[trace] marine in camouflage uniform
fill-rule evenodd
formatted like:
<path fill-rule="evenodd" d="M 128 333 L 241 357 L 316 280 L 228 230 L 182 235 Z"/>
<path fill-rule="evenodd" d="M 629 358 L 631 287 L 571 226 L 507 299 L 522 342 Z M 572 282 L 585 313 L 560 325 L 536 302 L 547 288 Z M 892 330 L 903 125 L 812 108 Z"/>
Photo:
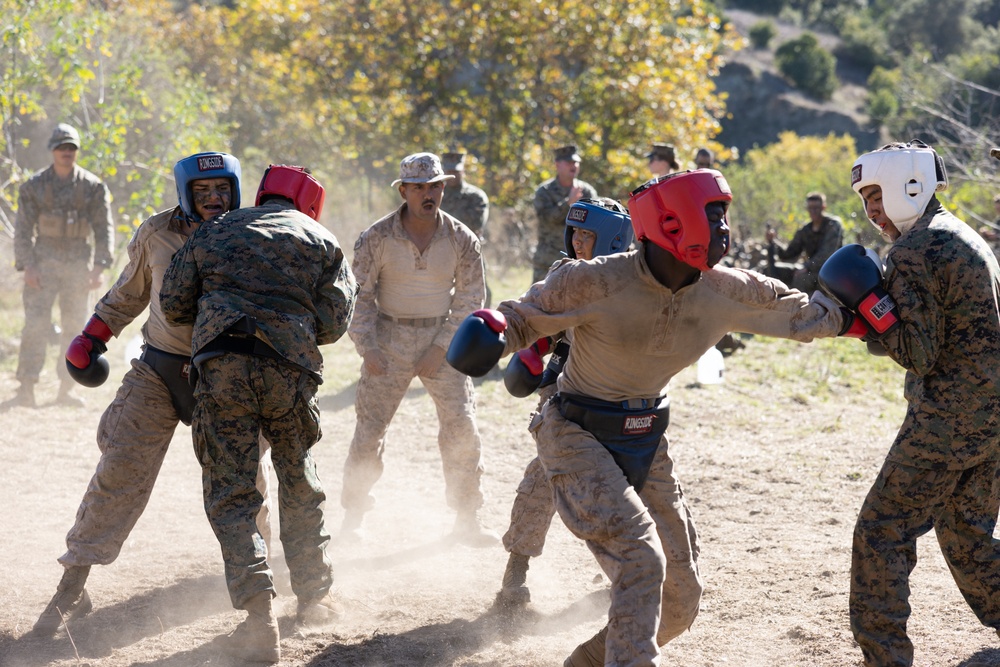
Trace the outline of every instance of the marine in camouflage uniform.
<path fill-rule="evenodd" d="M 270 614 L 270 599 L 276 593 L 264 543 L 254 521 L 263 499 L 254 484 L 258 458 L 257 433 L 269 440 L 279 485 L 280 538 L 300 611 L 311 601 L 324 598 L 332 585 L 332 567 L 324 549 L 329 541 L 323 514 L 324 494 L 310 449 L 321 437 L 316 388 L 322 380 L 323 359 L 318 346 L 333 343 L 345 333 L 352 314 L 357 285 L 335 237 L 313 219 L 295 210 L 287 199 L 275 199 L 257 207 L 232 212 L 203 225 L 175 257 L 165 276 L 160 304 L 169 324 L 194 327 L 192 349 L 199 375 L 192 429 L 196 452 L 203 469 L 206 513 L 222 547 L 227 583 L 234 608 L 251 610 L 251 600 L 262 601 Z"/>
<path fill-rule="evenodd" d="M 568 145 L 555 150 L 556 176 L 543 182 L 535 191 L 534 204 L 537 220 L 537 243 L 533 258 L 533 283 L 544 279 L 551 265 L 562 256 L 564 246 L 565 222 L 569 207 L 575 202 L 584 198 L 597 198 L 597 191 L 588 183 L 575 177 L 579 172 L 581 159 L 576 146 Z"/>
<path fill-rule="evenodd" d="M 446 153 L 442 155 L 442 164 L 445 174 L 453 176 L 453 180 L 446 183 L 440 209 L 465 224 L 485 244 L 489 214 L 489 198 L 483 190 L 468 183 L 465 179 L 465 153 Z M 485 304 L 489 306 L 491 299 L 491 291 L 487 282 Z M 484 276 L 486 271 L 484 257 Z"/>
<path fill-rule="evenodd" d="M 464 224 L 434 205 L 440 201 L 441 182 L 447 178 L 436 155 L 418 152 L 401 161 L 400 178 L 394 183 L 405 200 L 397 210 L 379 220 L 361 234 L 354 248 L 353 268 L 361 288 L 349 334 L 364 361 L 358 385 L 356 401 L 357 424 L 345 464 L 341 503 L 346 510 L 342 534 L 356 538 L 364 515 L 376 502 L 370 492 L 382 473 L 387 429 L 413 378 L 418 376 L 435 404 L 439 422 L 438 443 L 441 454 L 447 504 L 457 512 L 455 536 L 477 546 L 498 539 L 481 530 L 477 511 L 483 505 L 481 440 L 475 418 L 475 397 L 472 381 L 444 363 L 444 354 L 461 319 L 483 305 L 484 281 L 480 241 Z M 420 219 L 409 208 L 420 207 Z"/>
<path fill-rule="evenodd" d="M 879 339 L 888 354 L 907 371 L 905 379 L 906 415 L 876 480 L 863 503 L 854 531 L 849 607 L 852 628 L 868 667 L 907 666 L 913 663 L 913 646 L 905 633 L 909 612 L 909 575 L 916 563 L 916 539 L 933 529 L 945 559 L 964 598 L 984 625 L 1000 629 L 1000 542 L 993 537 L 1000 508 L 1000 303 L 1000 266 L 987 244 L 972 228 L 945 210 L 933 195 L 921 216 L 909 225 L 887 227 L 895 241 L 888 253 L 884 287 L 898 307 L 900 325 Z M 870 218 L 887 208 L 882 204 L 887 186 L 883 183 L 878 202 L 866 200 Z M 866 191 L 857 187 L 864 200 Z"/>
<path fill-rule="evenodd" d="M 489 216 L 489 199 L 483 190 L 468 183 L 464 178 L 465 168 L 465 153 L 444 153 L 442 157 L 442 166 L 445 173 L 454 177 L 452 181 L 446 184 L 441 204 L 441 210 L 449 214 L 464 224 L 482 240 L 486 237 L 486 228 Z"/>
<path fill-rule="evenodd" d="M 66 616 L 86 614 L 92 604 L 84 588 L 91 566 L 114 563 L 124 543 L 148 503 L 156 478 L 180 420 L 190 425 L 193 405 L 186 374 L 191 348 L 191 326 L 168 327 L 158 302 L 165 269 L 202 218 L 187 216 L 180 206 L 152 215 L 138 227 L 127 247 L 129 260 L 113 286 L 95 305 L 95 314 L 116 337 L 149 306 L 149 316 L 142 328 L 144 345 L 141 357 L 133 360 L 114 399 L 102 416 L 96 437 L 102 454 L 66 539 L 67 550 L 58 560 L 66 569 L 58 591 L 32 630 L 36 636 L 53 634 L 60 624 L 57 608 Z M 263 457 L 257 476 L 257 487 L 269 501 L 268 477 L 270 454 Z M 269 538 L 268 503 L 257 517 L 259 529 Z M 216 204 L 224 209 L 230 204 L 221 200 Z M 260 444 L 268 451 L 266 440 Z"/>
<path fill-rule="evenodd" d="M 108 188 L 97 176 L 76 164 L 76 155 L 80 145 L 79 133 L 71 125 L 59 124 L 53 132 L 48 145 L 53 154 L 53 164 L 32 177 L 20 187 L 14 242 L 15 270 L 26 272 L 23 298 L 25 322 L 21 337 L 16 377 L 20 384 L 19 394 L 4 405 L 35 406 L 33 387 L 37 382 L 45 360 L 46 347 L 52 338 L 52 307 L 58 298 L 62 330 L 61 349 L 65 350 L 87 317 L 87 291 L 99 286 L 103 270 L 111 265 L 114 230 L 110 210 L 111 197 Z M 69 392 L 73 385 L 61 360 L 56 365 L 61 382 L 58 401 L 82 406 Z"/>
<path fill-rule="evenodd" d="M 839 311 L 811 301 L 806 295 L 752 272 L 715 266 L 696 273 L 690 282 L 672 290 L 654 276 L 652 256 L 662 276 L 665 250 L 646 240 L 635 250 L 588 262 L 565 263 L 517 301 L 504 301 L 498 308 L 507 320 L 505 353 L 520 350 L 539 338 L 573 329 L 573 351 L 557 383 L 559 393 L 534 415 L 529 426 L 560 517 L 573 534 L 584 539 L 613 585 L 608 626 L 583 645 L 567 660 L 566 665 L 612 664 L 634 666 L 659 664 L 659 647 L 691 626 L 699 610 L 702 584 L 697 568 L 698 540 L 684 494 L 673 468 L 665 433 L 660 436 L 645 480 L 638 492 L 607 447 L 579 423 L 578 402 L 605 409 L 643 408 L 664 411 L 669 402 L 661 393 L 674 375 L 694 362 L 727 331 L 741 331 L 804 341 L 838 334 L 844 321 Z M 704 212 L 712 211 L 712 246 L 729 236 L 720 205 L 710 198 Z M 670 200 L 686 193 L 680 181 Z M 679 222 L 686 230 L 700 223 L 693 220 Z M 638 236 L 645 239 L 641 226 L 635 226 Z M 631 201 L 633 225 L 638 216 Z M 705 177 L 682 174 L 671 178 Z"/>
<path fill-rule="evenodd" d="M 804 253 L 805 259 L 801 266 L 795 267 L 791 283 L 794 288 L 810 293 L 818 289 L 817 275 L 820 268 L 824 263 L 843 243 L 843 222 L 836 216 L 824 214 L 826 198 L 822 193 L 814 192 L 807 195 L 807 205 L 811 221 L 799 228 L 787 246 L 782 245 L 774 240 L 774 231 L 769 229 L 767 239 L 773 257 L 785 261 L 797 262 Z"/>

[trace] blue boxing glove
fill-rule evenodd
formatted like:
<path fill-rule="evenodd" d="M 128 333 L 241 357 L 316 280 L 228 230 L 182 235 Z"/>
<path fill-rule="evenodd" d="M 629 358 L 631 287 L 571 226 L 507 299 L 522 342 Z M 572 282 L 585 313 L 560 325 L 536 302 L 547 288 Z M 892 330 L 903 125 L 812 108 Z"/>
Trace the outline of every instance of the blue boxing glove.
<path fill-rule="evenodd" d="M 504 378 L 505 387 L 511 395 L 519 398 L 528 396 L 538 389 L 541 384 L 545 367 L 543 356 L 548 353 L 551 346 L 551 338 L 542 338 L 529 347 L 514 354 L 505 371 Z"/>
<path fill-rule="evenodd" d="M 875 253 L 858 244 L 851 244 L 838 249 L 823 265 L 817 274 L 822 289 L 837 299 L 852 312 L 860 317 L 871 331 L 874 337 L 880 337 L 899 326 L 899 312 L 895 303 L 882 286 L 882 270 L 881 261 Z"/>
<path fill-rule="evenodd" d="M 475 377 L 483 377 L 499 362 L 506 346 L 506 340 L 503 333 L 507 326 L 504 316 L 498 311 L 490 309 L 480 309 L 469 315 L 459 326 L 448 348 L 446 359 L 451 366 L 463 374 Z"/>

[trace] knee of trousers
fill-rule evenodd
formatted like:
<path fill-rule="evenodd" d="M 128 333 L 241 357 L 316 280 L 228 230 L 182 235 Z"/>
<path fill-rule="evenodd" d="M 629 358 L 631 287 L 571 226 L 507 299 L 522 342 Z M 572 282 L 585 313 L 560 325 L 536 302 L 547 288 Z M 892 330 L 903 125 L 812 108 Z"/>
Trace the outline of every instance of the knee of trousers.
<path fill-rule="evenodd" d="M 662 614 L 657 636 L 658 644 L 662 646 L 685 631 L 692 625 L 700 610 L 700 602 L 703 592 L 703 584 L 695 567 L 689 563 L 679 563 L 675 566 L 668 563 L 662 597 Z"/>

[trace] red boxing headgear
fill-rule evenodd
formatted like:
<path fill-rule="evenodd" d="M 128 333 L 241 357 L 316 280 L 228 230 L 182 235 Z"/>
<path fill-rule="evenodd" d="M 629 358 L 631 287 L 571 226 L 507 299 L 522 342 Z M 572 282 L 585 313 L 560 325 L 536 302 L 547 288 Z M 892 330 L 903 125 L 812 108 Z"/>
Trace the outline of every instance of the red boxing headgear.
<path fill-rule="evenodd" d="M 270 165 L 262 178 L 257 194 L 255 204 L 259 206 L 264 198 L 269 195 L 280 196 L 291 200 L 299 211 L 318 221 L 325 201 L 325 191 L 318 181 L 303 168 L 298 166 L 280 165 Z"/>
<path fill-rule="evenodd" d="M 641 241 L 648 241 L 668 251 L 684 263 L 703 271 L 710 270 L 707 264 L 711 229 L 705 210 L 706 205 L 713 202 L 732 202 L 731 190 L 725 178 L 720 172 L 710 169 L 699 169 L 669 175 L 650 181 L 631 193 L 628 207 L 636 237 Z"/>

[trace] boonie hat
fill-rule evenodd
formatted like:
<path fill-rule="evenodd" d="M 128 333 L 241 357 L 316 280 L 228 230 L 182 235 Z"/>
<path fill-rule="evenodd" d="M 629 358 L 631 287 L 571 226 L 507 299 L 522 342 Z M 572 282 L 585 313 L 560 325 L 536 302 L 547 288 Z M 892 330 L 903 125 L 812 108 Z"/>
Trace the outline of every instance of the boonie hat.
<path fill-rule="evenodd" d="M 568 161 L 579 162 L 581 161 L 581 157 L 578 152 L 577 146 L 573 145 L 568 145 L 556 149 L 554 153 L 556 161 Z"/>
<path fill-rule="evenodd" d="M 433 153 L 422 152 L 406 156 L 400 163 L 399 178 L 392 182 L 392 188 L 401 183 L 433 183 L 445 180 L 453 180 L 454 176 L 445 174 L 440 159 Z"/>
<path fill-rule="evenodd" d="M 63 123 L 59 123 L 54 129 L 48 143 L 48 150 L 53 150 L 57 147 L 64 144 L 69 144 L 75 146 L 78 150 L 80 147 L 80 137 L 78 132 L 73 126 Z"/>

